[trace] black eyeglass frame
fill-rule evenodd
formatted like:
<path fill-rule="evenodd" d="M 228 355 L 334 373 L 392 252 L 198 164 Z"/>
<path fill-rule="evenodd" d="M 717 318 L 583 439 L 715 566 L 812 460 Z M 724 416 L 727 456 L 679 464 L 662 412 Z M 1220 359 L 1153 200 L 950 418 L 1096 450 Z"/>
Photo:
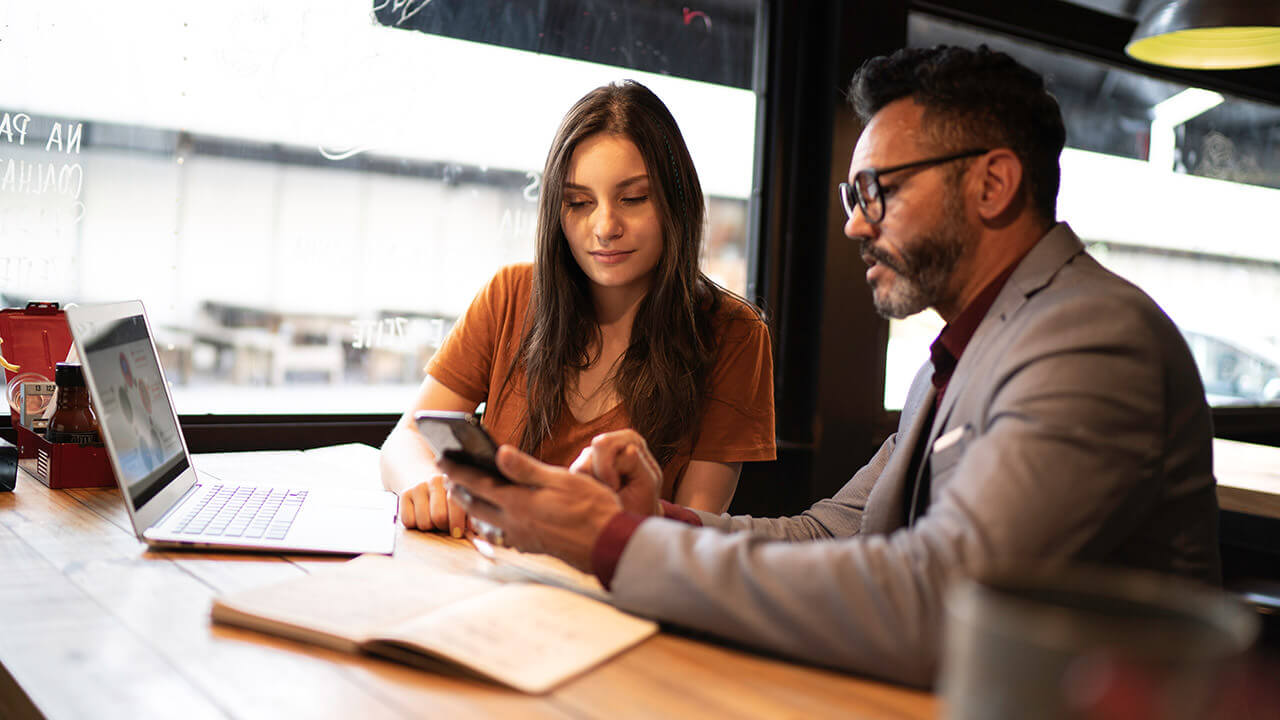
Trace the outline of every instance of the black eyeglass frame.
<path fill-rule="evenodd" d="M 869 168 L 858 171 L 854 176 L 854 184 L 843 182 L 839 184 L 838 189 L 844 209 L 848 218 L 852 218 L 854 204 L 862 211 L 867 222 L 874 225 L 882 221 L 885 213 L 885 202 L 879 180 L 881 175 L 908 169 L 941 164 L 964 158 L 973 157 L 990 152 L 990 149 L 972 149 L 948 155 L 911 162 L 886 168 Z M 875 188 L 875 196 L 878 200 L 879 214 L 873 218 L 868 209 L 870 203 L 857 188 L 858 179 L 863 177 L 869 177 L 867 185 Z"/>

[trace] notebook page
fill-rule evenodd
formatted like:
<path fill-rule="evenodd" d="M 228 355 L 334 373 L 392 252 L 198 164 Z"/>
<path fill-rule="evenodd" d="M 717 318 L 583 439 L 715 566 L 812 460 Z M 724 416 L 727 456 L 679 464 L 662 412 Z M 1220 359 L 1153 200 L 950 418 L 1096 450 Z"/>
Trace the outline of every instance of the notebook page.
<path fill-rule="evenodd" d="M 486 577 L 502 581 L 537 582 L 579 592 L 602 602 L 609 602 L 607 592 L 593 575 L 580 571 L 549 555 L 525 553 L 509 548 L 491 547 L 494 563 L 483 568 Z"/>
<path fill-rule="evenodd" d="M 379 636 L 379 640 L 392 640 L 426 649 L 527 693 L 542 693 L 569 678 L 579 674 L 657 632 L 657 623 L 631 616 L 612 607 L 567 590 L 535 584 L 513 584 L 417 618 Z"/>
<path fill-rule="evenodd" d="M 440 571 L 416 562 L 406 562 L 379 555 L 366 555 L 310 575 L 238 593 L 215 601 L 213 619 L 240 625 L 232 616 L 258 618 L 299 628 L 303 631 L 291 636 L 318 642 L 322 639 L 305 637 L 307 633 L 314 632 L 356 643 L 372 635 L 378 627 L 392 627 L 414 617 L 491 590 L 500 585 L 492 580 Z M 260 622 L 252 625 L 256 629 L 268 629 Z"/>

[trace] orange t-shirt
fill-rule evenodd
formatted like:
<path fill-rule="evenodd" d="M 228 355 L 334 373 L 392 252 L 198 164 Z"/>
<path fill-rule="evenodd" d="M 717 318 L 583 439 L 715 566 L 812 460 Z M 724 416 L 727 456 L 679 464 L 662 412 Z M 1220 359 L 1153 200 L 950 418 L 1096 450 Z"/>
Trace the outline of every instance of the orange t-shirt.
<path fill-rule="evenodd" d="M 691 459 L 726 463 L 769 460 L 776 458 L 771 353 L 768 329 L 752 309 L 733 297 L 724 297 L 713 321 L 718 344 L 701 423 L 693 438 L 687 439 L 664 469 L 663 497 L 670 500 Z M 525 376 L 517 371 L 499 398 L 504 378 L 519 349 L 532 290 L 533 265 L 525 263 L 503 267 L 479 293 L 425 368 L 432 377 L 468 400 L 487 401 L 482 423 L 498 443 L 517 444 L 527 415 Z M 560 413 L 559 420 L 537 454 L 542 461 L 563 466 L 570 465 L 597 434 L 630 427 L 626 412 L 620 405 L 589 421 L 579 422 L 565 406 Z"/>

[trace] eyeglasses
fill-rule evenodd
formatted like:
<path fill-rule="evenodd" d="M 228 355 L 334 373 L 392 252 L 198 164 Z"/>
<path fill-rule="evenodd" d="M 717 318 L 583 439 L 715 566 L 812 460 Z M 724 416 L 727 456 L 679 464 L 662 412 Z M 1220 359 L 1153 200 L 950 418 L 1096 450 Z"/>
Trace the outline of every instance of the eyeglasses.
<path fill-rule="evenodd" d="M 839 183 L 839 192 L 847 217 L 852 218 L 855 205 L 860 209 L 868 223 L 877 224 L 883 219 L 885 211 L 885 201 L 879 179 L 881 175 L 917 167 L 927 167 L 987 153 L 988 149 L 973 149 L 953 154 L 880 169 L 870 168 L 858 171 L 854 176 L 854 183 Z"/>

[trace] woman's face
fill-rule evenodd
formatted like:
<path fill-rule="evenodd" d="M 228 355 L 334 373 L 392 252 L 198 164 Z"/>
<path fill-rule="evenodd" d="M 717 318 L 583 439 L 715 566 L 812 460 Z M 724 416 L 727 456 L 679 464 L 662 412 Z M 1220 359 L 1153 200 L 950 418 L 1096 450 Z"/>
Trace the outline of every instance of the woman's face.
<path fill-rule="evenodd" d="M 575 260 L 597 289 L 615 288 L 647 291 L 663 250 L 663 230 L 652 188 L 642 156 L 633 141 L 621 135 L 598 133 L 580 141 L 570 159 L 564 187 L 561 215 L 562 227 Z"/>

